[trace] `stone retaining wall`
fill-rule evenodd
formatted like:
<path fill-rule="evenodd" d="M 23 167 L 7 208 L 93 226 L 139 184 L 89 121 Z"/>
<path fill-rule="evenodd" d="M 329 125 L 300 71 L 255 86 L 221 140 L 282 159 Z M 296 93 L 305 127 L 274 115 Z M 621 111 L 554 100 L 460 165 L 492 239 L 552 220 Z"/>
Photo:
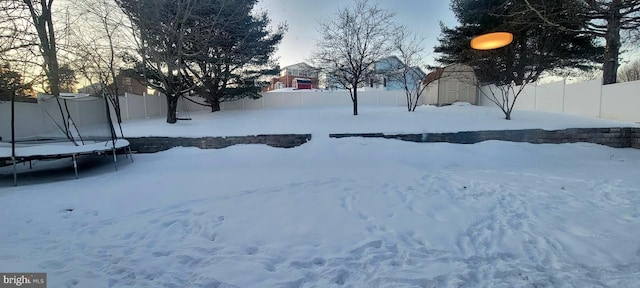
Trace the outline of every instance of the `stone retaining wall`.
<path fill-rule="evenodd" d="M 560 130 L 527 129 L 521 130 L 506 130 L 474 131 L 450 133 L 397 134 L 369 133 L 330 134 L 330 138 L 358 137 L 396 139 L 406 141 L 425 143 L 440 142 L 463 144 L 471 144 L 489 140 L 494 140 L 518 142 L 525 142 L 537 144 L 554 144 L 584 142 L 604 145 L 616 148 L 633 148 L 640 149 L 640 128 L 576 128 Z M 203 149 L 218 149 L 240 144 L 263 144 L 279 148 L 291 148 L 299 146 L 311 140 L 311 134 L 282 134 L 278 135 L 268 135 L 190 138 L 186 137 L 150 137 L 126 138 L 131 144 L 132 151 L 140 153 L 152 153 L 167 150 L 174 147 L 197 147 Z"/>
<path fill-rule="evenodd" d="M 218 149 L 240 144 L 265 144 L 273 147 L 282 148 L 290 148 L 302 145 L 311 139 L 311 134 L 283 134 L 281 135 L 263 135 L 220 137 L 202 137 L 198 138 L 176 137 L 127 137 L 126 139 L 130 142 L 132 151 L 140 153 L 153 153 L 166 150 L 175 147 L 197 147 L 203 149 Z"/>
<path fill-rule="evenodd" d="M 329 134 L 332 138 L 355 137 L 382 138 L 424 143 L 429 142 L 444 142 L 462 144 L 471 144 L 489 140 L 496 140 L 518 142 L 525 142 L 537 144 L 543 144 L 545 143 L 554 144 L 584 142 L 600 144 L 616 148 L 626 148 L 630 147 L 640 149 L 640 128 L 576 128 L 561 130 L 548 130 L 536 129 L 514 130 L 476 131 L 449 133 L 398 134 L 391 135 L 380 133 L 359 133 L 337 134 Z"/>

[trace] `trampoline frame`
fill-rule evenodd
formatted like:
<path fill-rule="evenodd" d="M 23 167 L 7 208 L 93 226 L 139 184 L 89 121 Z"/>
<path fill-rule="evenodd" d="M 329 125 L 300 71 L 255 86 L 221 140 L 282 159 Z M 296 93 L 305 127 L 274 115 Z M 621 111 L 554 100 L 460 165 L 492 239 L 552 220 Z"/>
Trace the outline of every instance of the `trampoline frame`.
<path fill-rule="evenodd" d="M 78 177 L 78 171 L 77 158 L 82 155 L 99 154 L 112 152 L 116 172 L 117 170 L 117 150 L 124 150 L 133 163 L 133 156 L 131 152 L 130 144 L 125 138 L 118 138 L 114 128 L 110 113 L 110 103 L 104 96 L 106 119 L 111 131 L 111 139 L 107 141 L 100 141 L 87 144 L 81 139 L 82 145 L 77 144 L 67 129 L 67 137 L 69 142 L 54 142 L 47 144 L 35 142 L 19 144 L 15 140 L 15 100 L 12 96 L 11 103 L 11 144 L 8 148 L 9 153 L 3 153 L 4 147 L 0 145 L 0 162 L 10 162 L 13 167 L 14 186 L 17 186 L 17 169 L 16 165 L 19 163 L 29 162 L 31 168 L 31 161 L 36 160 L 59 159 L 71 157 L 73 162 L 74 169 L 76 180 Z M 89 97 L 88 94 L 66 94 L 61 93 L 56 101 L 72 99 Z M 67 115 L 61 110 L 62 117 L 70 118 L 68 109 L 65 101 L 65 109 L 67 109 Z M 47 147 L 46 151 L 36 148 L 42 148 Z M 66 143 L 73 145 L 63 145 Z"/>
<path fill-rule="evenodd" d="M 10 163 L 13 167 L 14 185 L 17 185 L 17 164 L 22 163 L 29 162 L 31 168 L 31 161 L 38 160 L 48 160 L 55 159 L 72 158 L 75 175 L 75 178 L 78 179 L 78 171 L 77 158 L 81 156 L 94 154 L 98 155 L 111 153 L 113 156 L 114 166 L 116 171 L 118 170 L 117 161 L 117 151 L 124 151 L 125 157 L 130 158 L 132 163 L 134 161 L 129 141 L 123 139 L 119 139 L 115 141 L 96 142 L 89 144 L 77 146 L 71 145 L 60 145 L 65 143 L 61 142 L 48 144 L 26 145 L 21 145 L 16 147 L 16 151 L 15 160 L 11 155 L 11 146 L 5 147 L 0 146 L 0 162 Z M 39 152 L 37 153 L 27 151 L 34 147 L 41 148 L 48 148 L 46 153 Z M 7 153 L 1 153 L 6 147 Z M 71 147 L 76 149 L 69 149 Z"/>

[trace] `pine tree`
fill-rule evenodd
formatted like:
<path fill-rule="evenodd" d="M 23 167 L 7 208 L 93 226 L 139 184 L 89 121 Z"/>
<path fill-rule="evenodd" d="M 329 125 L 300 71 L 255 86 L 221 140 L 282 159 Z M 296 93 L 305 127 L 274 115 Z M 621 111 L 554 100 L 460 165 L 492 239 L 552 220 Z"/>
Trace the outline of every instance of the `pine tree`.
<path fill-rule="evenodd" d="M 30 82 L 29 84 L 24 82 L 21 74 L 15 71 L 12 71 L 8 65 L 2 65 L 0 68 L 0 101 L 11 101 L 12 97 L 16 101 L 27 101 L 29 95 L 32 90 Z"/>
<path fill-rule="evenodd" d="M 545 72 L 569 68 L 589 69 L 596 65 L 595 59 L 601 62 L 603 47 L 597 45 L 592 35 L 571 33 L 550 27 L 536 24 L 534 13 L 521 13 L 524 3 L 516 0 L 453 0 L 451 6 L 460 24 L 458 27 L 450 28 L 441 25 L 441 37 L 434 51 L 442 55 L 436 60 L 443 64 L 463 63 L 473 67 L 478 78 L 478 85 L 496 84 L 498 95 L 492 91 L 488 98 L 503 110 L 506 119 L 510 119 L 512 110 L 519 94 L 528 83 L 535 82 Z M 489 51 L 479 51 L 471 48 L 469 42 L 474 36 L 495 31 L 511 32 L 514 36 L 513 42 L 505 47 Z M 569 27 L 577 29 L 586 25 L 585 20 L 575 17 L 561 16 L 558 12 L 558 21 Z M 546 7 L 550 10 L 562 10 L 564 3 L 555 1 Z"/>
<path fill-rule="evenodd" d="M 186 66 L 190 76 L 196 81 L 196 92 L 203 97 L 211 108 L 212 112 L 219 111 L 221 102 L 237 100 L 245 97 L 258 98 L 261 88 L 255 85 L 260 76 L 277 74 L 276 64 L 272 62 L 272 57 L 286 30 L 286 25 L 279 25 L 276 31 L 269 31 L 270 20 L 265 12 L 256 14 L 252 12 L 258 0 L 233 0 L 219 6 L 209 6 L 196 12 L 203 17 L 216 12 L 219 25 L 208 27 L 198 33 L 208 36 L 199 38 L 187 44 L 187 54 L 194 55 L 185 59 Z M 203 50 L 205 53 L 196 53 Z"/>

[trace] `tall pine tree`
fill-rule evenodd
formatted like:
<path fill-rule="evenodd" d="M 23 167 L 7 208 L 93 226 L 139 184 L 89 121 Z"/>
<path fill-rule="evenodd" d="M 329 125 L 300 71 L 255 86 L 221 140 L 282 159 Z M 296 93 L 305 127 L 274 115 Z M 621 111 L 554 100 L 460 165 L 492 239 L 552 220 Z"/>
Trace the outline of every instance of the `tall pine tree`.
<path fill-rule="evenodd" d="M 451 7 L 460 25 L 451 29 L 442 25 L 439 45 L 435 47 L 435 52 L 442 54 L 436 60 L 443 64 L 463 63 L 473 67 L 478 78 L 478 85 L 495 84 L 498 88 L 489 92 L 488 98 L 502 109 L 506 119 L 511 119 L 511 112 L 520 93 L 527 84 L 538 80 L 542 73 L 566 68 L 589 69 L 601 61 L 603 48 L 597 45 L 592 35 L 570 33 L 562 30 L 535 24 L 537 15 L 530 13 L 522 13 L 524 2 L 516 0 L 452 0 Z M 479 51 L 471 48 L 469 42 L 474 36 L 497 31 L 511 32 L 514 36 L 513 42 L 505 47 L 489 51 Z M 587 24 L 581 19 L 565 15 L 556 20 L 566 26 L 579 29 Z M 547 9 L 560 11 L 564 10 L 562 1 L 548 3 Z"/>
<path fill-rule="evenodd" d="M 255 85 L 260 76 L 277 74 L 276 64 L 272 61 L 272 57 L 286 30 L 286 25 L 279 25 L 276 31 L 269 31 L 270 20 L 265 12 L 257 13 L 252 12 L 258 0 L 230 0 L 222 1 L 222 5 L 205 7 L 197 11 L 198 15 L 217 15 L 216 24 L 198 32 L 208 37 L 197 38 L 187 44 L 188 48 L 186 52 L 189 56 L 185 60 L 186 69 L 189 75 L 195 82 L 196 92 L 205 99 L 212 112 L 219 111 L 221 102 L 231 101 L 247 97 L 258 98 L 260 87 Z"/>

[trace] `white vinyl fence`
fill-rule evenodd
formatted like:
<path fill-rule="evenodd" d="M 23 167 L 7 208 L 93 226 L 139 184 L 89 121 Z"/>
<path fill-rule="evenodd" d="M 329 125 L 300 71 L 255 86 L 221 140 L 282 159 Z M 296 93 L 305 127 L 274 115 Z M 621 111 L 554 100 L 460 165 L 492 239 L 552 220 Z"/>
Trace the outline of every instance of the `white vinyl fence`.
<path fill-rule="evenodd" d="M 635 122 L 640 122 L 640 81 L 629 82 L 602 86 L 599 79 L 587 82 L 568 84 L 563 81 L 537 85 L 533 84 L 526 86 L 516 103 L 515 109 L 554 112 Z M 352 104 L 348 91 L 323 91 L 321 92 L 276 92 L 264 93 L 260 99 L 245 99 L 221 104 L 221 110 L 244 110 L 293 107 L 317 107 L 348 106 Z M 135 95 L 126 93 L 124 97 L 119 97 L 123 121 L 161 116 L 166 115 L 166 98 L 161 95 Z M 19 126 L 15 135 L 19 138 L 40 134 L 57 129 L 38 103 L 16 103 L 16 122 Z M 359 91 L 358 98 L 360 105 L 406 106 L 406 97 L 403 91 Z M 0 136 L 5 142 L 10 138 L 10 102 L 0 102 Z M 209 110 L 211 108 L 180 100 L 177 113 L 183 113 L 191 111 Z M 79 107 L 69 106 L 73 118 L 77 119 L 91 117 L 96 114 L 90 111 L 81 111 Z M 479 106 L 495 106 L 483 94 L 479 92 Z M 422 96 L 420 104 L 428 103 L 432 91 L 427 90 Z M 203 98 L 195 97 L 195 101 L 202 102 Z M 488 93 L 488 88 L 483 86 L 482 90 Z M 111 117 L 115 121 L 115 112 Z"/>
<path fill-rule="evenodd" d="M 221 103 L 221 110 L 284 108 L 291 107 L 317 107 L 348 106 L 353 104 L 347 91 L 324 91 L 320 92 L 288 92 L 280 93 L 276 92 L 264 93 L 260 99 L 243 99 L 235 101 Z M 46 115 L 41 105 L 54 105 L 54 101 L 50 103 L 16 103 L 16 138 L 23 138 L 58 130 L 51 118 L 59 115 Z M 126 93 L 119 98 L 122 121 L 165 116 L 167 107 L 165 95 L 137 95 Z M 405 106 L 407 102 L 403 91 L 358 91 L 359 105 L 372 105 Z M 10 102 L 1 102 L 0 107 L 0 136 L 4 142 L 11 138 Z M 86 109 L 86 103 L 82 110 L 70 101 L 70 110 L 72 118 L 90 124 L 94 122 L 92 118 L 101 119 L 93 110 L 102 110 L 104 108 Z M 202 111 L 210 111 L 209 107 L 203 106 L 181 99 L 178 104 L 178 116 L 183 117 L 187 112 Z M 111 117 L 115 124 L 117 118 L 114 110 L 112 108 Z M 197 97 L 191 97 L 196 102 L 203 103 L 204 99 Z"/>
<path fill-rule="evenodd" d="M 119 97 L 119 103 L 121 110 L 121 114 L 122 120 L 140 119 L 163 115 L 166 113 L 167 106 L 166 101 L 166 97 L 162 95 L 150 95 L 146 94 L 140 95 L 125 93 L 125 95 Z M 116 115 L 114 110 L 112 110 L 111 117 L 116 122 Z"/>
<path fill-rule="evenodd" d="M 60 131 L 57 125 L 63 122 L 60 113 L 58 113 L 57 101 L 51 100 L 38 103 L 33 103 L 15 102 L 15 120 L 16 126 L 15 133 L 16 139 L 20 139 L 33 137 Z M 84 127 L 103 124 L 105 119 L 105 107 L 103 101 L 98 100 L 96 101 L 85 101 L 81 102 L 67 101 L 66 108 L 68 108 L 69 114 L 72 119 Z M 10 141 L 11 137 L 11 102 L 0 102 L 0 138 L 5 142 Z"/>
<path fill-rule="evenodd" d="M 221 110 L 247 110 L 277 108 L 306 107 L 317 107 L 348 106 L 352 104 L 348 91 L 331 91 L 319 90 L 316 92 L 273 92 L 263 93 L 261 98 L 257 99 L 248 99 L 246 98 L 235 101 L 221 103 Z M 121 109 L 122 119 L 125 120 L 147 118 L 166 114 L 166 97 L 154 95 L 135 95 L 126 93 L 124 97 L 119 98 Z M 358 91 L 358 104 L 365 105 L 406 106 L 407 101 L 404 91 Z M 180 99 L 178 106 L 178 114 L 196 111 L 209 111 L 210 107 L 200 105 L 186 100 Z M 199 97 L 188 97 L 198 103 L 204 103 L 204 99 Z M 115 113 L 111 116 L 115 120 Z"/>
<path fill-rule="evenodd" d="M 640 81 L 628 82 L 601 86 L 601 80 L 593 80 L 585 82 L 568 84 L 564 81 L 555 82 L 544 84 L 531 84 L 526 86 L 517 99 L 514 110 L 528 110 L 563 113 L 575 115 L 594 117 L 633 122 L 640 122 Z M 479 93 L 479 106 L 495 106 L 495 104 L 489 101 L 484 94 L 490 95 L 489 87 L 483 87 Z"/>

